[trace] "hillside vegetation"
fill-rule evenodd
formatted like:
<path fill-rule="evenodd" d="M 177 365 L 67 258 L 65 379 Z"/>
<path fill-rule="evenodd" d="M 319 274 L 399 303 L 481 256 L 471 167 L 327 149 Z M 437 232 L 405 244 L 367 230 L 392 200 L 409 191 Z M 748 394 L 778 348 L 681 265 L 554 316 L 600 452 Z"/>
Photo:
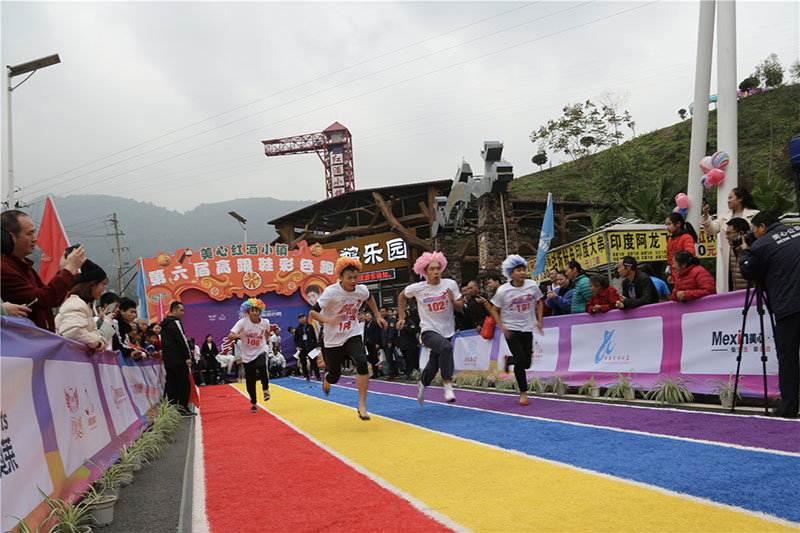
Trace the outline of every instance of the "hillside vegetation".
<path fill-rule="evenodd" d="M 670 126 L 638 136 L 631 140 L 588 157 L 592 157 L 592 188 L 588 190 L 584 177 L 578 174 L 576 165 L 571 162 L 515 179 L 511 186 L 512 197 L 523 199 L 544 200 L 551 191 L 557 199 L 564 200 L 601 202 L 610 206 L 608 215 L 633 214 L 628 201 L 635 196 L 653 195 L 648 189 L 661 189 L 667 195 L 686 190 L 692 122 L 690 118 Z M 786 191 L 792 192 L 790 158 L 787 142 L 800 133 L 800 84 L 793 84 L 740 99 L 738 105 L 739 185 L 752 190 L 761 183 L 761 189 L 779 190 L 785 196 Z M 706 155 L 725 148 L 717 146 L 717 111 L 711 109 Z M 709 199 L 715 194 L 710 189 L 706 194 Z M 537 151 L 532 143 L 531 154 Z M 766 182 L 769 175 L 773 180 Z M 531 124 L 532 130 L 538 125 Z"/>

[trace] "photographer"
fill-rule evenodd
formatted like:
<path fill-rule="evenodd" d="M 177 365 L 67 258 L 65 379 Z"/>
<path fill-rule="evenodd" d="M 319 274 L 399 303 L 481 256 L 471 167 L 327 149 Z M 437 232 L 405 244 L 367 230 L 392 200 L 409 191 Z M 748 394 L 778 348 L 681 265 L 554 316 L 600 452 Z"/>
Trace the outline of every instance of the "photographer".
<path fill-rule="evenodd" d="M 738 263 L 738 259 L 741 253 L 741 246 L 744 237 L 750 230 L 750 225 L 745 219 L 736 217 L 732 219 L 725 224 L 727 225 L 725 235 L 729 245 L 730 251 L 728 281 L 729 291 L 742 290 L 746 289 L 747 282 L 742 275 Z"/>
<path fill-rule="evenodd" d="M 769 298 L 768 302 L 776 323 L 774 333 L 779 365 L 779 383 L 781 402 L 774 414 L 781 417 L 792 418 L 798 415 L 798 388 L 800 384 L 800 226 L 790 227 L 780 223 L 778 218 L 774 213 L 763 211 L 753 216 L 752 225 L 753 238 L 743 238 L 741 255 L 739 261 L 740 270 L 745 279 L 755 282 L 764 283 Z"/>

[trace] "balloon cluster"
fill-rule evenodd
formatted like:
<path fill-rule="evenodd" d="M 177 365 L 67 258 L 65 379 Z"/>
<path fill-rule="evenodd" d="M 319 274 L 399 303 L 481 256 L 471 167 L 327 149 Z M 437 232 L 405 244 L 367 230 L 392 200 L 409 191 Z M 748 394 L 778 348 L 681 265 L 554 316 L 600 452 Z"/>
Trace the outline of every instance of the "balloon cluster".
<path fill-rule="evenodd" d="M 725 177 L 725 169 L 730 161 L 730 156 L 725 152 L 719 151 L 710 156 L 705 156 L 700 162 L 700 167 L 704 173 L 701 179 L 701 183 L 704 188 L 710 188 L 723 182 Z"/>
<path fill-rule="evenodd" d="M 679 193 L 675 197 L 676 207 L 673 211 L 678 213 L 686 219 L 687 212 L 690 206 L 690 201 L 688 196 L 684 193 Z"/>

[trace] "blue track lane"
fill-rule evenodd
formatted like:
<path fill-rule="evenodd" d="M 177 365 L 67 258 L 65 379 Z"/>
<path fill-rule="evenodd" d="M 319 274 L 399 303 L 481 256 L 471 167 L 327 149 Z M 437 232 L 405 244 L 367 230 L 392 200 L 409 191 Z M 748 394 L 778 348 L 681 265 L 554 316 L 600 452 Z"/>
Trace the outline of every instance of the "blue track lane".
<path fill-rule="evenodd" d="M 795 522 L 800 522 L 800 457 L 677 440 L 658 436 L 640 435 L 600 428 L 583 427 L 555 421 L 540 420 L 429 402 L 420 408 L 416 400 L 371 392 L 368 397 L 368 409 L 372 413 L 425 428 L 507 449 L 516 450 L 531 456 L 561 462 L 586 469 L 636 481 L 742 508 L 765 513 Z M 319 383 L 309 383 L 296 379 L 282 379 L 271 384 L 351 407 L 357 407 L 357 391 L 334 386 L 326 398 Z"/>

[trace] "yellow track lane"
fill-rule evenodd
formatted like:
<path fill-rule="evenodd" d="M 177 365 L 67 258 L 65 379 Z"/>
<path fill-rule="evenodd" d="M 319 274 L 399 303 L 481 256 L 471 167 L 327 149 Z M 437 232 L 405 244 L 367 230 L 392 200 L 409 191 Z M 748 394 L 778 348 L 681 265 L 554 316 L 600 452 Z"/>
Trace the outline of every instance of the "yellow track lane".
<path fill-rule="evenodd" d="M 798 530 L 756 516 L 639 486 L 454 438 L 402 423 L 374 416 L 368 423 L 358 419 L 355 409 L 309 397 L 272 384 L 272 400 L 260 403 L 266 408 L 380 478 L 469 529 L 484 532 L 538 531 L 791 531 Z M 245 385 L 237 385 L 243 392 Z"/>

